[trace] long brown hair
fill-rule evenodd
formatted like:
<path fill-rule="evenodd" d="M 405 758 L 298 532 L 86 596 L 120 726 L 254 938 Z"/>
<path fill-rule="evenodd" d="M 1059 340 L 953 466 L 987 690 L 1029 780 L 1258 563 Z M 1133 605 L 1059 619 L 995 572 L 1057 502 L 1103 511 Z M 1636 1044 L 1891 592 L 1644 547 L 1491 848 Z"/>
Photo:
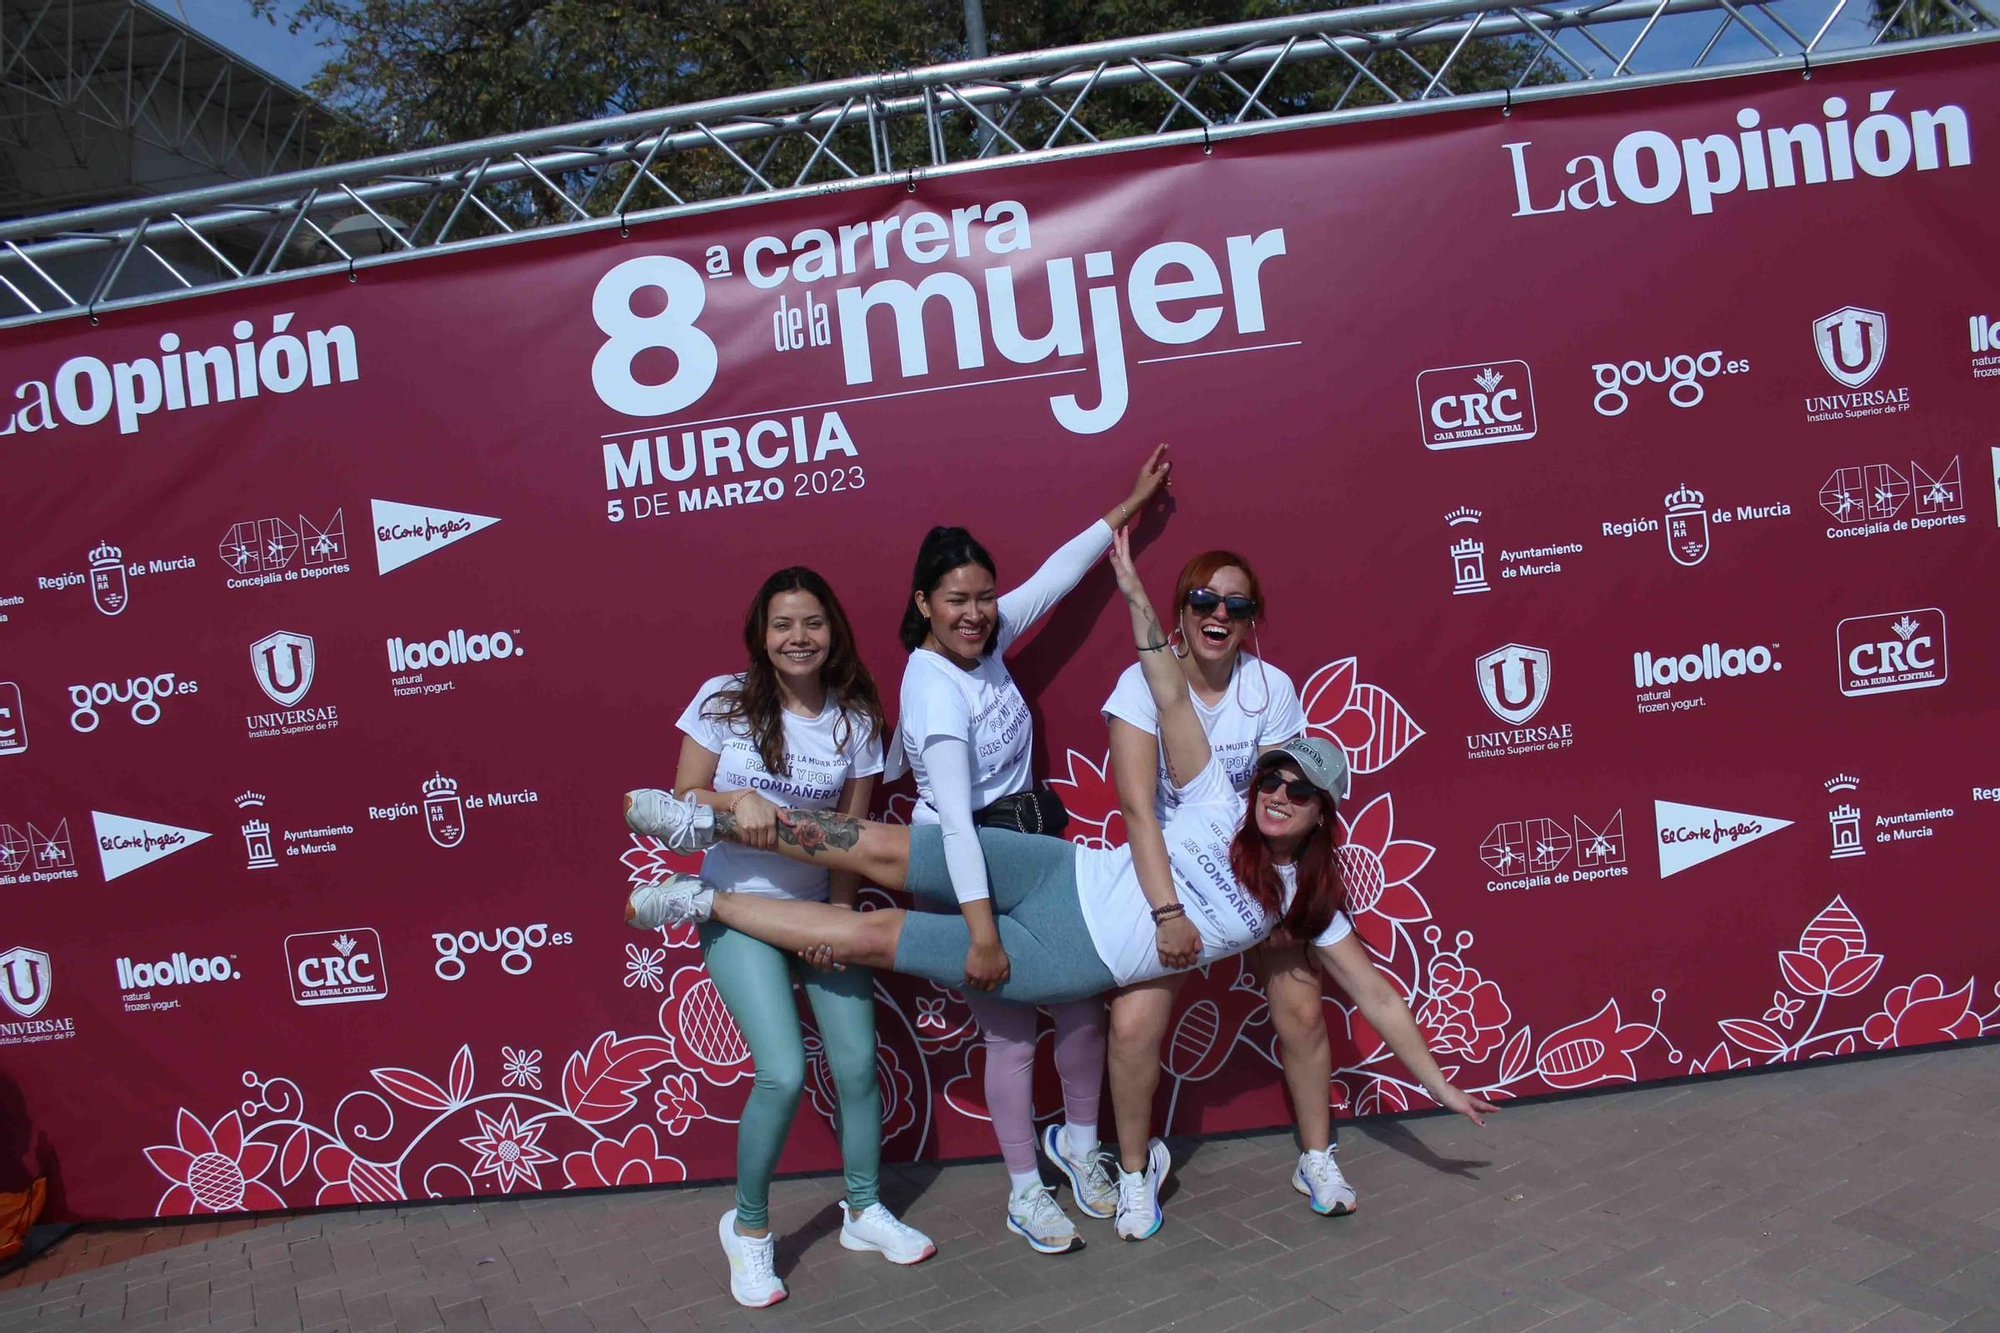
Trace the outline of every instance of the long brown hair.
<path fill-rule="evenodd" d="M 1337 832 L 1336 803 L 1329 795 L 1316 789 L 1314 795 L 1320 806 L 1321 819 L 1302 844 L 1295 858 L 1297 893 L 1279 922 L 1296 940 L 1308 941 L 1322 933 L 1346 902 L 1336 843 Z M 1278 916 L 1283 899 L 1282 884 L 1268 844 L 1256 825 L 1256 787 L 1254 778 L 1243 823 L 1230 846 L 1230 865 L 1236 879 L 1270 916 Z"/>
<path fill-rule="evenodd" d="M 729 722 L 743 721 L 751 734 L 767 771 L 773 775 L 790 776 L 784 744 L 783 711 L 776 673 L 766 646 L 769 605 L 776 595 L 798 590 L 817 598 L 826 614 L 830 635 L 828 652 L 820 670 L 821 682 L 840 710 L 834 742 L 843 749 L 850 743 L 854 717 L 866 718 L 871 741 L 884 733 L 884 715 L 877 687 L 856 650 L 854 636 L 842 606 L 825 579 L 809 567 L 795 566 L 779 570 L 764 581 L 752 600 L 744 621 L 744 641 L 749 657 L 742 685 L 718 691 L 704 708 L 705 714 Z"/>

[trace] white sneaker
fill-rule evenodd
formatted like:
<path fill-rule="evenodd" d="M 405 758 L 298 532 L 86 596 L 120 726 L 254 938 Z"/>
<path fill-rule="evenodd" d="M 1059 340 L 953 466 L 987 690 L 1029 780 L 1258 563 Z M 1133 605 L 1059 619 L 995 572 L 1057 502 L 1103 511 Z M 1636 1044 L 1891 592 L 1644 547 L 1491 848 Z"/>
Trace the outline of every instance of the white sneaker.
<path fill-rule="evenodd" d="M 890 1262 L 902 1265 L 916 1264 L 936 1254 L 936 1247 L 927 1235 L 904 1223 L 879 1202 L 871 1204 L 857 1217 L 853 1217 L 844 1199 L 840 1203 L 842 1219 L 840 1245 L 850 1250 L 882 1253 Z"/>
<path fill-rule="evenodd" d="M 1331 1151 L 1310 1150 L 1301 1154 L 1292 1181 L 1293 1187 L 1307 1196 L 1314 1211 L 1322 1215 L 1341 1216 L 1356 1211 L 1357 1193 L 1344 1177 Z"/>
<path fill-rule="evenodd" d="M 1069 1182 L 1077 1206 L 1090 1217 L 1101 1219 L 1113 1217 L 1117 1206 L 1118 1193 L 1107 1164 L 1112 1158 L 1101 1146 L 1080 1159 L 1067 1155 L 1062 1125 L 1053 1123 L 1045 1128 L 1042 1138 L 1043 1151 Z"/>
<path fill-rule="evenodd" d="M 787 1299 L 788 1290 L 774 1272 L 775 1240 L 771 1234 L 758 1239 L 740 1234 L 736 1227 L 737 1212 L 732 1208 L 722 1216 L 719 1226 L 721 1243 L 730 1265 L 730 1292 L 738 1303 L 751 1308 L 762 1308 Z"/>
<path fill-rule="evenodd" d="M 1137 1241 L 1150 1238 L 1163 1223 L 1163 1212 L 1158 1201 L 1158 1192 L 1172 1160 L 1162 1139 L 1154 1138 L 1150 1140 L 1146 1169 L 1138 1174 L 1119 1171 L 1116 1231 L 1122 1239 Z"/>
<path fill-rule="evenodd" d="M 1044 1254 L 1061 1254 L 1083 1249 L 1084 1243 L 1073 1223 L 1062 1210 L 1046 1184 L 1037 1184 L 1010 1195 L 1006 1223 L 1008 1229 L 1021 1236 L 1037 1251 Z"/>
<path fill-rule="evenodd" d="M 625 820 L 632 831 L 663 840 L 670 850 L 685 854 L 705 849 L 715 842 L 713 809 L 701 803 L 676 797 L 670 792 L 653 789 L 637 789 L 627 793 L 628 806 L 625 813 Z"/>
<path fill-rule="evenodd" d="M 650 930 L 663 926 L 705 922 L 710 918 L 715 891 L 693 874 L 673 871 L 657 884 L 635 887 L 628 896 L 626 919 L 628 924 L 636 928 Z"/>

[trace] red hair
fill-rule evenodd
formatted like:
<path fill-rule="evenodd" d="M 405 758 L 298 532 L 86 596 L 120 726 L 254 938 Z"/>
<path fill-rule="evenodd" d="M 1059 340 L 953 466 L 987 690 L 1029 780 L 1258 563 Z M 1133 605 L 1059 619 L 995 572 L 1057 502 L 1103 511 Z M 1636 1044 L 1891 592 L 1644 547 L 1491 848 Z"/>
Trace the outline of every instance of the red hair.
<path fill-rule="evenodd" d="M 1298 892 L 1278 923 L 1297 940 L 1308 941 L 1322 933 L 1346 902 L 1335 841 L 1337 825 L 1334 802 L 1323 792 L 1315 791 L 1322 819 L 1307 836 L 1294 861 Z M 1279 916 L 1284 890 L 1267 841 L 1256 826 L 1256 793 L 1253 787 L 1243 823 L 1230 846 L 1230 866 L 1237 880 L 1269 916 Z"/>
<path fill-rule="evenodd" d="M 1243 570 L 1249 585 L 1249 595 L 1257 605 L 1259 618 L 1264 616 L 1264 600 L 1256 573 L 1248 561 L 1238 553 L 1225 549 L 1212 549 L 1195 555 L 1184 566 L 1177 581 L 1174 598 L 1176 619 L 1185 607 L 1188 594 L 1194 589 L 1206 586 L 1221 568 L 1235 567 Z"/>

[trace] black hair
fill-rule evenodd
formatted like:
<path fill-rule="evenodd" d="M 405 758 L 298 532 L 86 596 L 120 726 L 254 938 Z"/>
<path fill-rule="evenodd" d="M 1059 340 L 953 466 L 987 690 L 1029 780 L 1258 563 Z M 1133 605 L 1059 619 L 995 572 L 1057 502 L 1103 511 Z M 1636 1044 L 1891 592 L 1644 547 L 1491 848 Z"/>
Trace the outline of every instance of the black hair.
<path fill-rule="evenodd" d="M 898 634 L 907 653 L 922 645 L 930 629 L 929 621 L 916 606 L 916 595 L 920 593 L 928 598 L 951 571 L 967 564 L 977 564 L 997 579 L 997 570 L 991 555 L 962 527 L 935 526 L 929 531 L 920 546 L 912 573 L 910 594 Z M 983 655 L 991 650 L 998 637 L 997 632 L 989 637 Z"/>

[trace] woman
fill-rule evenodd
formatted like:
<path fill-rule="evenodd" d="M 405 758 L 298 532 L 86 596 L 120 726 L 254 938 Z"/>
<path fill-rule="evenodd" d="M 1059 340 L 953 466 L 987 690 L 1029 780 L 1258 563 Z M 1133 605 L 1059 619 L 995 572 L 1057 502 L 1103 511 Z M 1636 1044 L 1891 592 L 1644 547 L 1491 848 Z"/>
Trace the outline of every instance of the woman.
<path fill-rule="evenodd" d="M 747 669 L 706 681 L 677 722 L 683 737 L 674 788 L 681 796 L 730 815 L 741 838 L 709 849 L 700 870 L 702 880 L 732 893 L 853 908 L 860 881 L 853 872 L 793 863 L 773 853 L 779 810 L 866 812 L 875 778 L 882 770 L 882 706 L 839 601 L 819 574 L 794 566 L 771 575 L 757 591 L 744 622 Z M 812 1007 L 839 1099 L 837 1125 L 846 1180 L 841 1242 L 848 1249 L 880 1252 L 897 1264 L 917 1263 L 936 1251 L 928 1238 L 897 1220 L 877 1199 L 881 1123 L 871 978 L 868 971 L 832 972 L 806 968 L 765 943 L 713 921 L 701 924 L 700 940 L 710 977 L 750 1049 L 756 1076 L 738 1128 L 736 1205 L 718 1223 L 736 1300 L 749 1307 L 768 1306 L 789 1294 L 774 1270 L 774 1241 L 768 1227 L 768 1190 L 797 1108 L 806 1070 L 802 1034 L 793 988 L 795 976 Z"/>
<path fill-rule="evenodd" d="M 1170 869 L 1171 898 L 1142 886 L 1131 846 L 1103 850 L 989 828 L 976 834 L 990 872 L 995 930 L 1011 962 L 998 996 L 1030 1004 L 1067 1000 L 1161 976 L 1174 969 L 1166 932 L 1190 924 L 1198 941 L 1193 961 L 1206 964 L 1250 948 L 1280 923 L 1294 938 L 1314 940 L 1364 1013 L 1436 1101 L 1479 1122 L 1494 1108 L 1446 1083 L 1395 990 L 1375 972 L 1338 907 L 1338 876 L 1329 827 L 1347 768 L 1340 748 L 1317 738 L 1298 739 L 1267 756 L 1254 799 L 1236 794 L 1210 750 L 1181 674 L 1130 561 L 1126 535 L 1117 533 L 1112 562 L 1129 607 L 1176 802 L 1156 847 Z M 627 900 L 627 922 L 643 927 L 690 920 L 715 920 L 784 949 L 809 952 L 834 964 L 885 967 L 949 984 L 961 968 L 972 934 L 964 917 L 891 909 L 855 914 L 824 905 L 716 891 L 691 876 L 635 889 Z M 777 825 L 778 851 L 789 859 L 857 873 L 875 883 L 943 902 L 952 889 L 938 826 L 897 827 L 834 812 L 788 811 Z M 627 824 L 685 851 L 742 837 L 733 816 L 656 791 L 636 791 L 626 796 Z M 1143 1172 L 1120 1172 L 1119 1233 L 1138 1240 L 1161 1223 L 1156 1194 L 1169 1162 L 1164 1144 L 1154 1140 Z"/>
<path fill-rule="evenodd" d="M 1306 722 L 1290 677 L 1242 649 L 1266 608 L 1259 581 L 1248 560 L 1228 550 L 1210 550 L 1188 560 L 1175 587 L 1177 658 L 1210 745 L 1228 766 L 1232 784 L 1240 793 L 1249 786 L 1258 756 L 1304 731 Z M 1253 965 L 1263 982 L 1302 1150 L 1291 1182 L 1323 1216 L 1352 1212 L 1356 1197 L 1335 1160 L 1333 1131 L 1326 1092 L 1331 1078 L 1331 1056 L 1322 1009 L 1320 980 L 1303 942 L 1268 942 L 1252 952 Z M 1122 990 L 1111 1002 L 1110 1062 L 1122 1169 L 1137 1169 L 1145 1157 L 1160 1066 L 1157 1056 L 1185 973 L 1176 973 Z M 1165 867 L 1153 867 L 1144 851 L 1150 840 L 1138 835 L 1171 813 L 1168 789 L 1154 775 L 1162 761 L 1151 697 L 1136 669 L 1128 668 L 1101 710 L 1109 723 L 1111 766 L 1129 836 L 1140 850 L 1140 872 L 1161 883 Z"/>
<path fill-rule="evenodd" d="M 1110 543 L 1112 531 L 1140 512 L 1168 477 L 1164 444 L 1145 461 L 1129 495 L 1097 522 L 1055 552 L 1025 584 L 996 599 L 996 567 L 990 555 L 962 528 L 933 527 L 918 550 L 900 636 L 909 659 L 901 686 L 899 724 L 889 763 L 892 779 L 906 761 L 918 788 L 911 823 L 941 826 L 945 863 L 970 936 L 962 976 L 967 1001 L 984 1034 L 986 1103 L 1010 1179 L 1005 1215 L 1007 1227 L 1042 1254 L 1064 1254 L 1083 1242 L 1043 1181 L 1036 1158 L 1032 1076 L 1038 1023 L 1035 1008 L 984 995 L 1008 976 L 1008 959 L 993 922 L 987 872 L 974 827 L 993 803 L 1031 791 L 1032 720 L 1025 700 L 1003 661 L 1008 648 L 1077 584 Z M 1050 1005 L 1066 1122 L 1048 1128 L 1042 1144 L 1070 1181 L 1079 1207 L 1095 1218 L 1110 1217 L 1116 1194 L 1098 1148 L 1098 1105 L 1104 1077 L 1104 1005 L 1096 996 Z"/>

